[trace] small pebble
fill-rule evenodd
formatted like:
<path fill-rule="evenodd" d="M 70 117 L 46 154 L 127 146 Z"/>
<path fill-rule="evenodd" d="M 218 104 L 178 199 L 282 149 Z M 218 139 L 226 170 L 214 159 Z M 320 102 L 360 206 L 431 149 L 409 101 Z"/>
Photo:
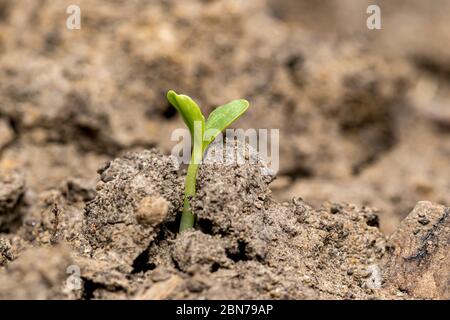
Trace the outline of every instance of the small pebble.
<path fill-rule="evenodd" d="M 154 226 L 158 224 L 163 221 L 167 214 L 169 204 L 165 198 L 159 197 L 156 198 L 152 197 L 146 197 L 141 200 L 138 208 L 136 213 L 136 217 L 139 223 Z"/>

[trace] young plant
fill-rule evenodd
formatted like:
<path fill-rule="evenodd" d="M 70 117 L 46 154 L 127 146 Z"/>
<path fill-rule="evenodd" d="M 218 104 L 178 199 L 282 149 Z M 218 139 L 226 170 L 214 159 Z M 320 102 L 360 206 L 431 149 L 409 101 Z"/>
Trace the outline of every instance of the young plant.
<path fill-rule="evenodd" d="M 195 220 L 195 213 L 191 212 L 190 199 L 196 195 L 196 182 L 197 172 L 205 151 L 218 135 L 243 114 L 249 108 L 249 102 L 243 99 L 234 100 L 213 110 L 206 121 L 199 107 L 189 96 L 175 93 L 172 89 L 167 94 L 167 98 L 170 103 L 180 114 L 190 132 L 192 145 L 192 149 L 191 160 L 188 167 L 185 183 L 185 187 L 183 203 L 183 208 L 179 230 L 181 232 L 194 226 Z"/>

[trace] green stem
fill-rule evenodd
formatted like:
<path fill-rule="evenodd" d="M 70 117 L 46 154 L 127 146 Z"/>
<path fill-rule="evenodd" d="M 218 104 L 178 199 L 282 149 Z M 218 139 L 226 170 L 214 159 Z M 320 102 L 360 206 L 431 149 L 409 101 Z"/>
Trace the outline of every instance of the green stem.
<path fill-rule="evenodd" d="M 203 146 L 204 123 L 195 120 L 194 125 L 194 132 L 192 133 L 193 137 L 193 147 L 192 152 L 191 161 L 188 167 L 185 183 L 185 190 L 183 204 L 183 210 L 180 225 L 179 231 L 181 232 L 187 229 L 193 228 L 195 221 L 195 214 L 192 212 L 190 204 L 190 199 L 196 195 L 196 184 L 197 172 L 200 164 L 202 160 L 204 151 Z"/>
<path fill-rule="evenodd" d="M 190 198 L 194 197 L 196 192 L 196 177 L 199 165 L 198 163 L 193 163 L 191 162 L 188 167 L 185 183 L 185 191 L 183 203 L 183 208 L 180 225 L 179 231 L 181 232 L 187 229 L 193 228 L 195 221 L 195 214 L 192 213 L 190 203 Z"/>

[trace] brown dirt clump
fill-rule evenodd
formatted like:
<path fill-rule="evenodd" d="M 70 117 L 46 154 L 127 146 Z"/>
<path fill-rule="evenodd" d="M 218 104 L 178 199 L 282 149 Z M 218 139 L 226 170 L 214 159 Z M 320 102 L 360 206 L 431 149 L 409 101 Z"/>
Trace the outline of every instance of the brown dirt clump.
<path fill-rule="evenodd" d="M 177 215 L 181 207 L 183 180 L 173 159 L 153 150 L 130 154 L 106 164 L 99 170 L 100 178 L 94 198 L 83 187 L 71 187 L 72 193 L 60 191 L 44 198 L 53 200 L 52 210 L 43 210 L 40 217 L 33 216 L 35 227 L 30 229 L 28 215 L 19 231 L 28 247 L 12 257 L 10 241 L 1 241 L 2 260 L 8 261 L 0 276 L 8 279 L 23 278 L 16 289 L 11 289 L 11 281 L 1 282 L 0 293 L 3 297 L 113 299 L 181 298 L 186 299 L 260 299 L 265 298 L 288 299 L 448 298 L 448 264 L 446 260 L 448 249 L 448 208 L 425 202 L 420 203 L 390 239 L 379 232 L 377 212 L 370 208 L 346 204 L 327 204 L 315 210 L 298 197 L 287 203 L 279 203 L 273 199 L 268 185 L 275 178 L 267 174 L 265 164 L 251 148 L 228 140 L 235 148 L 227 148 L 226 156 L 244 151 L 244 163 L 228 165 L 207 161 L 202 165 L 198 182 L 198 193 L 191 204 L 198 216 L 197 229 L 177 234 Z M 38 266 L 30 256 L 48 254 L 57 260 L 47 271 L 51 280 L 45 287 L 35 273 Z M 67 289 L 67 268 L 74 265 L 80 270 L 81 289 Z M 77 201 L 86 202 L 85 210 L 76 209 Z M 142 220 L 139 213 L 143 211 L 154 216 Z M 27 293 L 21 292 L 22 285 L 33 288 Z M 411 276 L 420 280 L 411 282 Z M 64 249 L 57 243 L 65 243 Z M 30 248 L 37 245 L 43 249 Z"/>
<path fill-rule="evenodd" d="M 38 248 L 25 251 L 21 254 L 20 258 L 8 265 L 4 271 L 0 273 L 0 299 L 31 299 L 35 300 L 50 299 L 60 299 L 70 297 L 64 293 L 64 286 L 67 275 L 64 269 L 71 264 L 69 252 L 64 246 L 54 246 L 45 248 Z"/>
<path fill-rule="evenodd" d="M 175 220 L 176 213 L 180 206 L 180 198 L 183 182 L 178 178 L 176 162 L 170 162 L 170 158 L 165 157 L 155 152 L 146 151 L 139 154 L 132 154 L 108 163 L 99 171 L 101 179 L 97 185 L 97 197 L 86 206 L 85 219 L 83 231 L 94 251 L 92 255 L 104 257 L 110 265 L 118 264 L 128 271 L 132 271 L 132 263 L 157 235 L 157 226 L 163 221 Z M 147 211 L 143 206 L 161 208 L 161 203 L 168 204 L 164 214 L 156 210 Z M 142 210 L 146 210 L 146 218 L 142 219 Z M 153 204 L 149 206 L 150 199 L 153 199 Z M 147 216 L 152 212 L 154 216 Z"/>
<path fill-rule="evenodd" d="M 14 171 L 12 172 L 2 172 L 0 175 L 0 232 L 7 231 L 11 231 L 19 222 L 20 224 L 21 213 L 18 208 L 25 191 L 25 179 L 21 173 Z"/>
<path fill-rule="evenodd" d="M 419 202 L 414 209 L 402 223 L 397 231 L 391 236 L 390 243 L 394 249 L 387 268 L 386 277 L 390 286 L 398 288 L 403 292 L 414 295 L 419 298 L 434 299 L 450 299 L 450 257 L 447 246 L 450 242 L 450 208 L 426 202 Z"/>

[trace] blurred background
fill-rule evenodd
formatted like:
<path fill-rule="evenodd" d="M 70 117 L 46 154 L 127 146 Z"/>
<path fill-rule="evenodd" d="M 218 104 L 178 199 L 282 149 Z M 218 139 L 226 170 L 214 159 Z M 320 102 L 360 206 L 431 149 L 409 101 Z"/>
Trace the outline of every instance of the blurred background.
<path fill-rule="evenodd" d="M 421 1 L 417 0 L 376 1 L 236 0 L 0 0 L 0 171 L 18 170 L 25 174 L 29 193 L 34 194 L 57 187 L 73 178 L 95 182 L 97 169 L 103 162 L 132 150 L 156 147 L 169 154 L 174 142 L 170 141 L 171 131 L 184 126 L 175 111 L 164 99 L 168 88 L 188 94 L 198 101 L 206 114 L 215 106 L 236 98 L 246 98 L 252 103 L 249 111 L 233 127 L 280 129 L 280 169 L 272 187 L 275 197 L 283 202 L 297 196 L 317 207 L 324 202 L 346 202 L 373 206 L 379 209 L 381 229 L 388 235 L 419 200 L 429 200 L 450 206 L 450 0 Z M 366 25 L 368 4 L 377 4 L 381 9 L 382 30 L 369 30 Z M 66 29 L 67 7 L 73 3 L 81 7 L 81 30 Z"/>

